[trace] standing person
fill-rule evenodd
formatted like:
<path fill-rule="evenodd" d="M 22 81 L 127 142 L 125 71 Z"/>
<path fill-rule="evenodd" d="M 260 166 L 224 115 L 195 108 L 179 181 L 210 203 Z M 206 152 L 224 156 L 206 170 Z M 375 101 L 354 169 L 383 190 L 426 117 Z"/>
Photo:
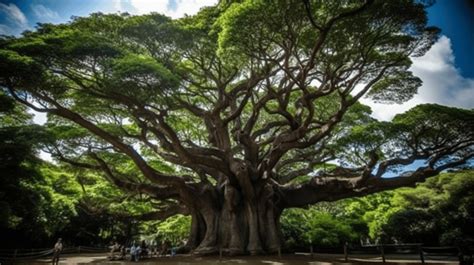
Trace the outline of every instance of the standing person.
<path fill-rule="evenodd" d="M 63 248 L 62 239 L 60 238 L 58 238 L 58 240 L 54 246 L 53 253 L 53 255 L 52 264 L 55 265 L 59 264 L 60 253 L 62 252 Z"/>
<path fill-rule="evenodd" d="M 136 245 L 134 242 L 132 246 L 130 249 L 131 261 L 137 261 L 136 257 L 137 249 Z"/>
<path fill-rule="evenodd" d="M 143 258 L 147 256 L 148 256 L 149 252 L 148 247 L 145 241 L 146 240 L 142 240 L 141 247 L 141 257 Z"/>
<path fill-rule="evenodd" d="M 162 256 L 166 257 L 168 249 L 168 245 L 167 241 L 164 241 L 162 244 L 161 252 L 161 256 Z"/>
<path fill-rule="evenodd" d="M 141 249 L 140 245 L 137 245 L 136 248 L 136 253 L 135 255 L 136 261 L 139 261 L 142 249 Z"/>
<path fill-rule="evenodd" d="M 172 246 L 171 249 L 171 257 L 174 257 L 176 254 L 176 250 L 178 249 L 174 246 Z"/>

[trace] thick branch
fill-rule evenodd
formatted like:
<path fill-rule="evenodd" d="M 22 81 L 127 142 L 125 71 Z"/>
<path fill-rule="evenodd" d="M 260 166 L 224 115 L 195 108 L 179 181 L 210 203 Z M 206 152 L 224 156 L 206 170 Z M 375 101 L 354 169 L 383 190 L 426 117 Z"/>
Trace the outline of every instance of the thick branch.
<path fill-rule="evenodd" d="M 470 152 L 461 158 L 446 163 L 435 168 L 428 166 L 418 168 L 416 171 L 395 177 L 387 178 L 371 175 L 369 178 L 363 175 L 356 178 L 339 178 L 335 177 L 327 178 L 314 178 L 304 184 L 297 186 L 280 186 L 280 190 L 283 195 L 282 203 L 284 207 L 302 207 L 322 201 L 334 201 L 346 198 L 362 196 L 382 191 L 415 185 L 416 183 L 424 181 L 428 177 L 434 176 L 449 168 L 455 168 L 467 164 L 474 156 L 474 152 Z M 402 159 L 398 161 L 402 164 L 406 164 L 406 160 Z"/>
<path fill-rule="evenodd" d="M 350 179 L 338 178 L 314 178 L 307 183 L 299 186 L 281 187 L 282 199 L 282 206 L 286 208 L 297 207 L 302 207 L 322 201 L 334 201 L 346 198 L 362 196 L 386 190 L 390 190 L 401 187 L 412 186 L 418 182 L 424 181 L 426 178 L 437 175 L 440 171 L 427 167 L 419 169 L 410 175 L 391 178 L 379 178 L 373 177 L 363 181 L 363 183 L 358 183 L 363 177 Z"/>

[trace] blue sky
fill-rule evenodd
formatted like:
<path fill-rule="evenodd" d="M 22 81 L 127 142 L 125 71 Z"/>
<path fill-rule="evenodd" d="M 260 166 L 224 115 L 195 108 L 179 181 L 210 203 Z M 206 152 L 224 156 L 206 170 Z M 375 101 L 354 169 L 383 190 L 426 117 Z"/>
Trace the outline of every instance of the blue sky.
<path fill-rule="evenodd" d="M 442 28 L 442 36 L 427 54 L 420 58 L 413 58 L 414 63 L 411 70 L 423 80 L 423 85 L 413 99 L 400 105 L 388 105 L 378 104 L 368 99 L 364 99 L 363 103 L 370 105 L 374 111 L 373 116 L 381 120 L 390 120 L 396 114 L 405 111 L 418 104 L 427 103 L 437 103 L 445 105 L 466 108 L 474 108 L 474 0 L 438 0 L 435 5 L 428 9 L 429 24 Z M 107 13 L 123 11 L 133 14 L 144 14 L 152 11 L 163 13 L 174 18 L 196 13 L 202 6 L 215 4 L 218 0 L 28 0 L 0 0 L 0 34 L 17 35 L 27 29 L 34 29 L 36 23 L 61 23 L 70 20 L 71 16 L 85 16 L 93 12 L 100 12 Z"/>
<path fill-rule="evenodd" d="M 140 14 L 147 13 L 152 11 L 164 13 L 172 17 L 181 17 L 184 13 L 189 14 L 196 13 L 201 6 L 208 5 L 213 5 L 218 0 L 0 0 L 0 33 L 16 35 L 26 29 L 31 29 L 35 27 L 36 23 L 43 23 L 47 22 L 54 23 L 59 23 L 68 21 L 73 16 L 86 16 L 91 13 L 95 12 L 112 13 L 120 11 L 135 14 Z"/>
<path fill-rule="evenodd" d="M 472 62 L 474 59 L 474 0 L 438 0 L 437 3 L 428 9 L 429 19 L 429 23 L 442 29 L 442 34 L 448 37 L 452 40 L 452 47 L 456 61 L 456 65 L 460 70 L 461 74 L 465 77 L 474 78 L 474 63 Z"/>

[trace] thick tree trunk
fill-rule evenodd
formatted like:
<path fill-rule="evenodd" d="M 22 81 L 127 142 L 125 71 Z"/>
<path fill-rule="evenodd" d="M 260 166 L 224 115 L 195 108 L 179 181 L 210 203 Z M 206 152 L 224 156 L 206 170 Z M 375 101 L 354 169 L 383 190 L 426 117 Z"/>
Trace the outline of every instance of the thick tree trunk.
<path fill-rule="evenodd" d="M 276 208 L 274 203 L 275 197 L 272 187 L 267 184 L 256 190 L 254 200 L 249 200 L 236 188 L 228 184 L 221 188 L 222 192 L 213 192 L 208 196 L 201 194 L 195 197 L 193 204 L 191 233 L 188 244 L 194 254 L 202 255 L 209 254 L 218 253 L 219 249 L 231 255 L 271 253 L 277 251 L 280 245 L 278 220 L 280 215 L 280 210 Z"/>

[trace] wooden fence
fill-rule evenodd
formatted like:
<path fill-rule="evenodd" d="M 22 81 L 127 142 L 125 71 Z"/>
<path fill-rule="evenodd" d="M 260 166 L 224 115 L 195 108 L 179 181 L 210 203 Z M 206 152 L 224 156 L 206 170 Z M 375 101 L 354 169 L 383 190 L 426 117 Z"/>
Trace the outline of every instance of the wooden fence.
<path fill-rule="evenodd" d="M 347 244 L 343 245 L 344 260 L 348 261 L 351 254 L 368 255 L 375 255 L 381 257 L 383 263 L 385 263 L 388 255 L 396 255 L 400 256 L 407 255 L 418 255 L 422 264 L 429 260 L 457 260 L 461 265 L 473 264 L 473 253 L 474 247 L 468 247 L 462 250 L 458 247 L 451 246 L 439 247 L 427 247 L 422 244 L 415 243 L 413 244 L 383 244 L 373 245 L 351 246 Z"/>
<path fill-rule="evenodd" d="M 53 252 L 53 248 L 37 248 L 35 249 L 0 249 L 0 262 L 12 262 L 19 261 L 30 260 L 52 256 Z M 96 247 L 79 246 L 77 247 L 68 247 L 64 248 L 61 254 L 82 253 L 104 253 L 109 251 L 109 249 Z"/>

